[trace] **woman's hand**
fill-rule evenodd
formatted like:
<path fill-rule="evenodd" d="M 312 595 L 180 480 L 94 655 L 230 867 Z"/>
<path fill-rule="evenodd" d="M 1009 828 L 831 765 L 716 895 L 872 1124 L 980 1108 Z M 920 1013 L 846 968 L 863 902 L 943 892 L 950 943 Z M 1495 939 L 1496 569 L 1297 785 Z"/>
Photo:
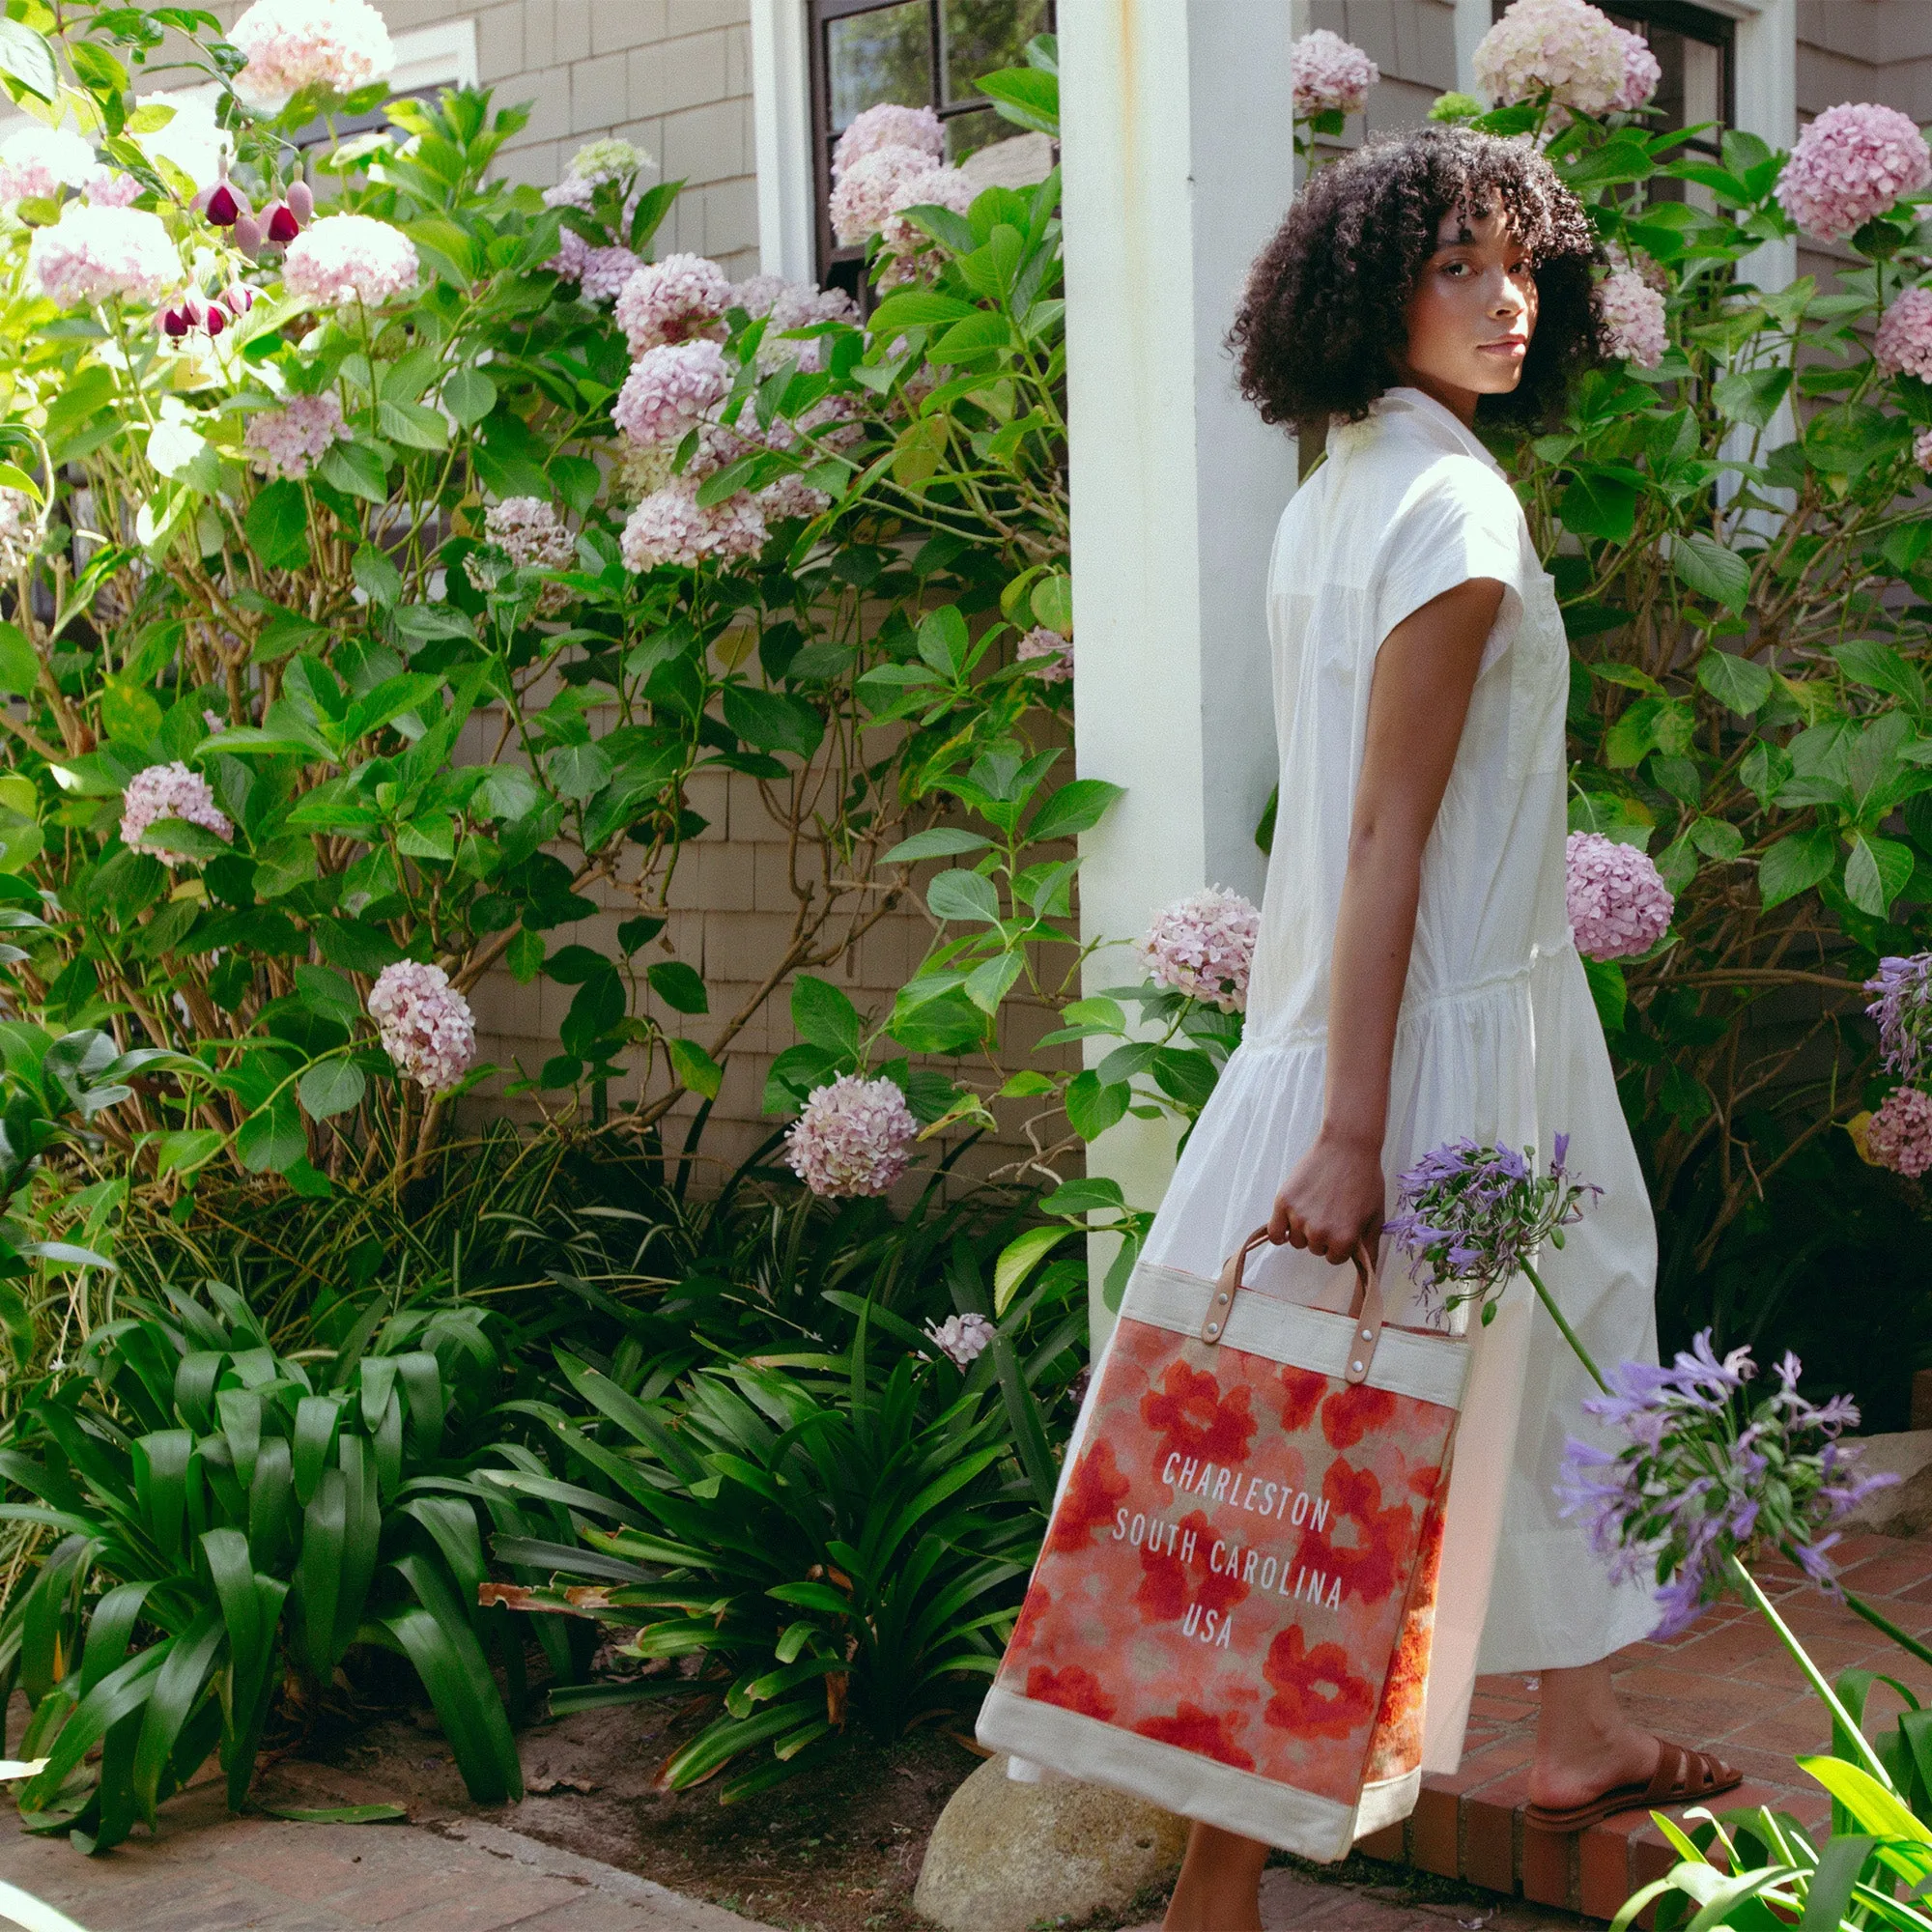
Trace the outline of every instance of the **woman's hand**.
<path fill-rule="evenodd" d="M 1379 1148 L 1324 1130 L 1294 1168 L 1277 1196 L 1268 1227 L 1269 1238 L 1277 1244 L 1286 1241 L 1340 1264 L 1350 1260 L 1359 1244 L 1372 1246 L 1382 1217 L 1385 1198 Z"/>

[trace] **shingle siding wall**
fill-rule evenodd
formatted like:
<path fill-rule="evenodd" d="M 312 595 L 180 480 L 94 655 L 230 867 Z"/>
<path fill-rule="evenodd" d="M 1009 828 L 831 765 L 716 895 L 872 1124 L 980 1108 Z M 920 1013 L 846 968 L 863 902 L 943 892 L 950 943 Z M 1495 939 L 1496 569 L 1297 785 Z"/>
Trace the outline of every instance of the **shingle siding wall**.
<path fill-rule="evenodd" d="M 1364 118 L 1369 134 L 1415 127 L 1423 121 L 1435 97 L 1456 87 L 1453 4 L 1448 0 L 1313 0 L 1310 10 L 1310 28 L 1326 28 L 1363 49 L 1377 62 L 1383 83 L 1371 93 Z"/>

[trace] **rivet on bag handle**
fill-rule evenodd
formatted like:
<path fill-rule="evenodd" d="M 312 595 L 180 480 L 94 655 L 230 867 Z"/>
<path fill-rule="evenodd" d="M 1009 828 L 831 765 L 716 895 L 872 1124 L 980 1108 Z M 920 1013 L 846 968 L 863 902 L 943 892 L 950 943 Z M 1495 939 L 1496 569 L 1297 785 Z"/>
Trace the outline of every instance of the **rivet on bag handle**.
<path fill-rule="evenodd" d="M 1351 1309 L 1351 1345 L 1344 1371 L 1345 1380 L 1351 1385 L 1363 1383 L 1371 1370 L 1386 1316 L 1377 1272 L 1364 1245 L 1358 1245 L 1352 1257 L 1358 1276 L 1357 1292 Z M 1222 1340 L 1235 1299 L 1244 1285 L 1243 1276 L 1247 1255 L 1269 1238 L 1266 1227 L 1257 1229 L 1225 1264 L 1214 1289 L 1199 1339 L 1211 1348 Z"/>

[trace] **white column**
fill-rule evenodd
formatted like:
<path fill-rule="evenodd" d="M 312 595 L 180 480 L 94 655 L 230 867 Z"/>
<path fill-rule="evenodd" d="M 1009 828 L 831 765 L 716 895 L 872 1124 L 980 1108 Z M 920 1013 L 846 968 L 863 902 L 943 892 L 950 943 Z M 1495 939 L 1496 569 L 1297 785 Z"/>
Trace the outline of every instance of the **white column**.
<path fill-rule="evenodd" d="M 1736 122 L 1740 129 L 1758 135 L 1774 150 L 1790 148 L 1797 135 L 1795 61 L 1796 34 L 1795 0 L 1716 0 L 1719 10 L 1737 19 L 1734 70 Z M 1798 253 L 1795 239 L 1765 242 L 1740 263 L 1740 275 L 1765 288 L 1776 290 L 1788 286 L 1798 273 Z"/>
<path fill-rule="evenodd" d="M 1249 264 L 1278 223 L 1292 195 L 1291 7 L 1282 0 L 1061 0 L 1060 24 L 1065 216 L 1078 772 L 1127 787 L 1105 825 L 1083 839 L 1082 923 L 1087 938 L 1133 939 L 1162 905 L 1213 883 L 1259 897 L 1264 863 L 1252 835 L 1276 775 L 1264 594 L 1271 533 L 1296 478 L 1293 441 L 1261 422 L 1237 392 L 1224 341 Z M 1127 1118 L 1089 1150 L 1089 1173 L 1115 1177 L 1135 1205 L 1157 1204 L 1172 1167 L 1175 1135 L 1168 1125 Z M 1139 979 L 1131 953 L 1114 945 L 1092 956 L 1086 982 L 1090 992 Z M 1106 1325 L 1098 1289 L 1114 1244 L 1093 1243 L 1095 1328 Z"/>
<path fill-rule="evenodd" d="M 814 280 L 813 182 L 805 0 L 751 0 L 753 127 L 761 270 L 802 281 Z"/>

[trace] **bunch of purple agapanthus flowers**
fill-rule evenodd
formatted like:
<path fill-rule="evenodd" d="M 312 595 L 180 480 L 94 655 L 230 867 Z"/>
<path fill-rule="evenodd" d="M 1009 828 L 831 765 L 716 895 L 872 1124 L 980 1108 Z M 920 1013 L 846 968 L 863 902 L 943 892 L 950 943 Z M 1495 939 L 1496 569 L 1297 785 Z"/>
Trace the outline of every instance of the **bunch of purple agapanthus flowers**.
<path fill-rule="evenodd" d="M 1755 1544 L 1787 1551 L 1816 1583 L 1836 1593 L 1831 1550 L 1841 1537 L 1833 1525 L 1868 1494 L 1897 1478 L 1856 1473 L 1857 1451 L 1838 1439 L 1860 1417 L 1847 1395 L 1815 1406 L 1797 1392 L 1801 1363 L 1789 1352 L 1776 1368 L 1776 1386 L 1753 1405 L 1745 1393 L 1758 1369 L 1747 1348 L 1717 1358 L 1707 1329 L 1667 1367 L 1626 1361 L 1612 1371 L 1610 1390 L 1584 1403 L 1585 1411 L 1627 1439 L 1615 1450 L 1571 1439 L 1561 1492 L 1569 1515 L 1580 1515 L 1614 1581 L 1652 1577 L 1662 1617 L 1656 1636 L 1683 1632 L 1724 1590 L 1732 1563 Z"/>
<path fill-rule="evenodd" d="M 1566 1171 L 1569 1135 L 1557 1134 L 1548 1173 L 1537 1173 L 1533 1151 L 1479 1145 L 1465 1138 L 1444 1144 L 1425 1155 L 1400 1177 L 1399 1212 L 1384 1225 L 1389 1237 L 1412 1254 L 1411 1276 L 1425 1282 L 1425 1298 L 1446 1312 L 1474 1299 L 1483 1302 L 1483 1321 L 1491 1320 L 1494 1294 L 1517 1274 L 1533 1272 L 1535 1257 L 1547 1240 L 1561 1247 L 1563 1227 L 1580 1219 L 1586 1201 L 1603 1190 Z"/>

